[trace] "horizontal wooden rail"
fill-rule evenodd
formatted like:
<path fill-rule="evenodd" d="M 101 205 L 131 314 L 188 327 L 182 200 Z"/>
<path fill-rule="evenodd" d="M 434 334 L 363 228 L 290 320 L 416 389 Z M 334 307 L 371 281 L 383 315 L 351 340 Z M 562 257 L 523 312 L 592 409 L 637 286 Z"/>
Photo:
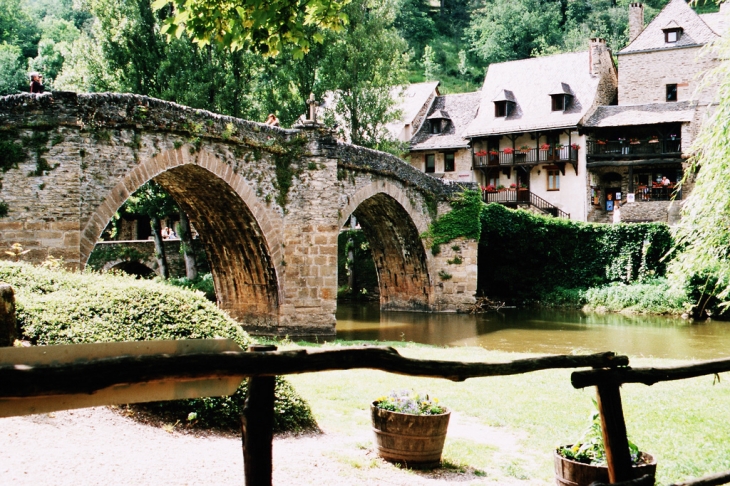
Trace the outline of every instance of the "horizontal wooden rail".
<path fill-rule="evenodd" d="M 137 356 L 105 357 L 81 362 L 41 364 L 36 365 L 17 363 L 0 366 L 0 398 L 16 398 L 85 393 L 89 394 L 115 385 L 151 382 L 166 380 L 186 380 L 210 377 L 241 376 L 271 376 L 335 370 L 370 368 L 404 375 L 442 378 L 457 381 L 478 377 L 512 375 L 547 369 L 564 368 L 626 366 L 629 358 L 610 352 L 587 355 L 569 355 L 541 357 L 494 364 L 412 359 L 401 356 L 395 349 L 388 347 L 353 347 L 334 350 L 311 351 L 305 350 L 266 352 L 223 351 L 181 355 L 160 354 Z"/>
<path fill-rule="evenodd" d="M 730 483 L 730 470 L 725 472 L 716 474 L 703 477 L 695 480 L 691 480 L 684 482 L 671 484 L 670 486 L 713 486 L 722 485 Z"/>
<path fill-rule="evenodd" d="M 640 383 L 650 386 L 659 382 L 672 381 L 722 373 L 730 371 L 730 359 L 719 359 L 683 366 L 660 368 L 634 368 L 628 367 L 609 369 L 599 369 L 573 372 L 571 376 L 571 383 L 576 388 L 584 388 L 590 386 L 596 386 L 604 384 L 614 384 L 619 385 L 627 383 Z"/>

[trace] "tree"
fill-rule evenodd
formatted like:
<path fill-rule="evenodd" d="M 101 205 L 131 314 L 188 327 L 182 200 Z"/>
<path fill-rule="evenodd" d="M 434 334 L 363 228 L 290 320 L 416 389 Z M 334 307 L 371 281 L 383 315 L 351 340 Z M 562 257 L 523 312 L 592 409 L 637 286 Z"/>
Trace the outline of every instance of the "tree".
<path fill-rule="evenodd" d="M 192 241 L 191 228 L 187 215 L 184 211 L 180 211 L 179 214 L 180 218 L 177 232 L 181 242 L 181 250 L 183 254 L 186 268 L 186 276 L 188 280 L 195 280 L 197 276 L 197 268 L 195 254 Z"/>
<path fill-rule="evenodd" d="M 158 184 L 153 181 L 150 181 L 141 187 L 131 196 L 128 199 L 123 206 L 123 211 L 129 214 L 142 214 L 149 217 L 155 246 L 155 255 L 157 259 L 160 270 L 160 275 L 165 279 L 169 278 L 169 272 L 161 232 L 161 220 L 175 214 L 180 212 L 173 198 Z"/>
<path fill-rule="evenodd" d="M 22 52 L 19 47 L 2 43 L 0 46 L 0 96 L 17 93 L 21 91 L 21 87 L 27 86 L 25 73 L 22 62 Z"/>
<path fill-rule="evenodd" d="M 343 9 L 349 0 L 172 0 L 155 0 L 152 7 L 156 10 L 167 10 L 171 2 L 174 8 L 173 14 L 166 19 L 162 31 L 172 37 L 179 37 L 184 31 L 201 46 L 215 43 L 233 50 L 244 48 L 250 48 L 267 55 L 277 55 L 286 46 L 292 46 L 295 59 L 299 59 L 311 48 L 311 38 L 307 35 L 306 28 L 311 25 L 330 30 L 340 30 L 348 21 Z M 322 42 L 323 38 L 320 33 L 313 38 L 317 42 Z"/>
<path fill-rule="evenodd" d="M 334 118 L 343 120 L 349 133 L 352 143 L 378 149 L 393 150 L 396 145 L 386 129 L 386 124 L 397 119 L 400 115 L 395 108 L 396 102 L 393 98 L 394 87 L 405 83 L 405 68 L 408 62 L 407 45 L 393 27 L 394 11 L 390 2 L 382 0 L 356 0 L 345 9 L 350 21 L 345 31 L 335 36 L 328 44 L 328 49 L 320 70 L 323 87 L 333 92 L 335 97 Z"/>
<path fill-rule="evenodd" d="M 705 53 L 722 60 L 719 66 L 707 75 L 703 81 L 704 85 L 715 87 L 719 101 L 710 118 L 704 122 L 692 149 L 695 153 L 691 160 L 690 170 L 685 175 L 682 185 L 686 185 L 696 177 L 695 186 L 682 208 L 682 217 L 676 228 L 676 246 L 678 253 L 670 268 L 671 279 L 684 287 L 694 285 L 699 288 L 701 308 L 711 296 L 727 303 L 730 293 L 730 193 L 728 189 L 730 185 L 730 95 L 730 37 L 725 36 L 715 42 L 714 49 Z"/>

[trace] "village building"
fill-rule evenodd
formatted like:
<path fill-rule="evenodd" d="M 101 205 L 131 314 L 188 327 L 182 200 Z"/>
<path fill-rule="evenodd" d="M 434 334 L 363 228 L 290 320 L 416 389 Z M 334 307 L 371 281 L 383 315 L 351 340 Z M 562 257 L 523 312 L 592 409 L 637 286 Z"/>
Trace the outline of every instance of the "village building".
<path fill-rule="evenodd" d="M 617 105 L 600 107 L 584 121 L 583 126 L 587 136 L 587 166 L 590 176 L 591 208 L 589 221 L 608 222 L 615 204 L 623 204 L 621 215 L 623 221 L 664 221 L 672 223 L 679 217 L 680 204 L 669 200 L 682 201 L 692 189 L 691 183 L 685 184 L 680 193 L 675 185 L 684 175 L 691 146 L 708 109 L 716 99 L 715 90 L 710 86 L 700 90 L 701 75 L 719 64 L 715 55 L 700 52 L 704 46 L 717 39 L 727 30 L 729 6 L 725 2 L 718 13 L 698 14 L 683 0 L 671 0 L 659 14 L 644 28 L 643 4 L 633 2 L 629 7 L 630 43 L 618 53 L 619 80 Z"/>
<path fill-rule="evenodd" d="M 411 140 L 410 157 L 410 163 L 418 169 L 449 182 L 478 182 L 472 169 L 473 159 L 469 140 L 462 136 L 471 121 L 475 118 L 481 97 L 479 92 L 470 93 L 443 95 L 436 98 L 428 114 L 426 122 L 421 125 L 420 129 Z"/>
<path fill-rule="evenodd" d="M 485 202 L 497 202 L 581 221 L 586 221 L 589 205 L 586 164 L 586 137 L 578 131 L 585 117 L 599 106 L 611 103 L 616 97 L 617 73 L 610 53 L 602 39 L 592 39 L 587 51 L 562 54 L 489 65 L 481 93 L 481 100 L 477 115 L 462 135 L 471 142 L 475 180 L 484 187 Z"/>

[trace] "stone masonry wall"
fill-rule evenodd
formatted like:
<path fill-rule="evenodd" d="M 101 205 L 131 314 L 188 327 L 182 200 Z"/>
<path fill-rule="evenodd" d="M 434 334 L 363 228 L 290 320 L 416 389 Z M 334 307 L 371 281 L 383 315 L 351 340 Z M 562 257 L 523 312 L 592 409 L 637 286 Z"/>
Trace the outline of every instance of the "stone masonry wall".
<path fill-rule="evenodd" d="M 628 105 L 666 102 L 666 84 L 677 84 L 678 101 L 683 101 L 695 99 L 705 103 L 713 101 L 713 89 L 703 90 L 698 96 L 693 96 L 700 80 L 700 75 L 717 65 L 717 59 L 713 56 L 700 56 L 701 47 L 692 47 L 619 55 L 619 63 L 620 79 L 618 96 L 620 105 Z"/>
<path fill-rule="evenodd" d="M 29 259 L 42 262 L 47 256 L 62 257 L 70 268 L 82 268 L 113 214 L 136 189 L 153 178 L 172 194 L 198 231 L 209 257 L 220 305 L 252 331 L 269 334 L 330 334 L 334 332 L 337 282 L 337 236 L 348 215 L 356 211 L 371 212 L 372 225 L 388 248 L 383 269 L 389 272 L 389 308 L 420 308 L 424 310 L 462 310 L 469 283 L 456 280 L 475 276 L 477 271 L 453 272 L 454 294 L 434 289 L 442 263 L 427 253 L 419 236 L 436 215 L 448 210 L 447 200 L 462 189 L 427 176 L 400 159 L 382 153 L 336 142 L 330 133 L 317 129 L 284 130 L 135 95 L 51 93 L 42 95 L 17 95 L 0 98 L 0 128 L 4 136 L 25 147 L 28 157 L 3 175 L 0 199 L 8 204 L 9 214 L 0 221 L 0 248 L 18 242 L 30 250 Z M 471 243 L 464 243 L 465 261 L 471 262 Z M 48 164 L 38 171 L 40 158 Z M 376 219 L 387 214 L 387 222 Z M 407 293 L 418 288 L 417 296 Z M 35 137 L 37 144 L 26 143 Z"/>

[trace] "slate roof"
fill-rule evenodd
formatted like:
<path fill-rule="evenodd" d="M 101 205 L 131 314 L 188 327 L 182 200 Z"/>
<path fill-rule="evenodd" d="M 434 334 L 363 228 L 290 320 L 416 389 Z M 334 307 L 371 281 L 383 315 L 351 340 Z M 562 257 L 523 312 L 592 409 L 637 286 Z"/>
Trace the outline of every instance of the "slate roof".
<path fill-rule="evenodd" d="M 451 121 L 447 130 L 438 134 L 429 133 L 429 123 L 424 123 L 420 129 L 411 140 L 411 151 L 467 148 L 470 142 L 462 136 L 467 126 L 474 118 L 478 108 L 481 96 L 480 92 L 466 93 L 445 95 L 437 97 L 429 113 L 429 119 L 436 113 L 446 113 Z"/>
<path fill-rule="evenodd" d="M 716 40 L 725 30 L 725 13 L 721 13 L 699 15 L 683 0 L 671 0 L 664 8 L 627 47 L 617 53 L 621 55 L 650 50 L 672 49 L 682 47 L 700 46 Z M 677 42 L 666 44 L 663 29 L 679 26 L 683 29 L 682 34 Z M 714 29 L 723 29 L 718 32 Z"/>
<path fill-rule="evenodd" d="M 572 127 L 576 126 L 594 103 L 601 77 L 590 75 L 589 52 L 585 51 L 493 64 L 489 66 L 482 89 L 482 97 L 478 114 L 468 127 L 464 135 L 468 137 L 482 136 Z M 566 111 L 552 111 L 551 94 L 557 89 L 565 89 L 562 85 L 566 85 L 573 97 L 571 104 Z M 506 97 L 505 93 L 510 94 L 516 103 L 515 109 L 507 117 L 494 117 L 494 101 Z"/>
<path fill-rule="evenodd" d="M 440 83 L 437 80 L 432 82 L 415 83 L 401 88 L 397 88 L 390 93 L 393 98 L 398 100 L 397 109 L 402 111 L 401 119 L 385 125 L 394 137 L 398 137 L 406 125 L 412 125 L 414 120 L 420 111 L 428 101 L 430 96 L 436 91 Z"/>
<path fill-rule="evenodd" d="M 676 122 L 691 122 L 695 115 L 695 106 L 689 101 L 672 103 L 657 103 L 641 105 L 619 106 L 615 105 L 598 107 L 588 119 L 583 122 L 583 126 L 588 128 L 643 125 Z"/>

